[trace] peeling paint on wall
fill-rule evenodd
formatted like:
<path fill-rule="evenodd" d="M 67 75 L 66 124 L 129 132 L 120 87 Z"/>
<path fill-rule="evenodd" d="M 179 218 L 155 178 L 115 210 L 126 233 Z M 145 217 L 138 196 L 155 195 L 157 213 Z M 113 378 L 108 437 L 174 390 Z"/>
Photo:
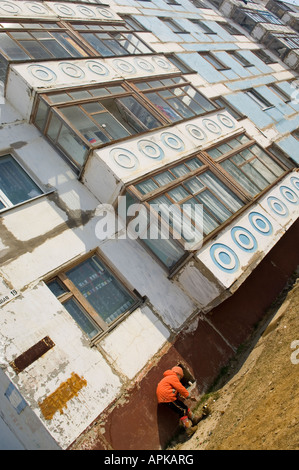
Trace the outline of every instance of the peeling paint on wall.
<path fill-rule="evenodd" d="M 82 388 L 87 385 L 87 381 L 83 377 L 79 377 L 76 373 L 72 373 L 70 378 L 64 382 L 50 395 L 42 402 L 39 405 L 43 415 L 46 420 L 51 420 L 56 412 L 58 411 L 63 415 L 63 408 L 67 408 L 67 402 L 77 395 Z"/>

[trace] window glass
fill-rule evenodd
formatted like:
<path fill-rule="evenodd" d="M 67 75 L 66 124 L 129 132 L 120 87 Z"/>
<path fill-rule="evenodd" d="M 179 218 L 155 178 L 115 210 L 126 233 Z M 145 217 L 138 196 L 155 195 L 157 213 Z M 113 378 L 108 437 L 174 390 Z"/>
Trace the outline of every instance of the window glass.
<path fill-rule="evenodd" d="M 112 115 L 107 112 L 106 112 L 98 114 L 94 114 L 93 117 L 97 122 L 105 131 L 105 132 L 109 134 L 110 138 L 115 140 L 129 136 L 130 134 L 127 129 L 124 128 Z M 107 138 L 107 140 L 105 141 L 111 140 Z"/>
<path fill-rule="evenodd" d="M 48 107 L 44 101 L 40 100 L 39 102 L 37 111 L 35 119 L 35 123 L 39 129 L 43 130 L 46 120 L 48 113 L 49 108 Z"/>
<path fill-rule="evenodd" d="M 104 321 L 109 324 L 122 314 L 133 306 L 135 300 L 119 282 L 101 261 L 98 257 L 93 256 L 67 272 L 66 275 Z"/>
<path fill-rule="evenodd" d="M 109 138 L 99 128 L 78 106 L 70 106 L 62 109 L 63 114 L 68 120 L 74 128 L 78 130 L 89 142 L 93 144 L 109 142 Z"/>
<path fill-rule="evenodd" d="M 260 147 L 256 144 L 251 145 L 244 149 L 240 148 L 239 152 L 232 154 L 232 150 L 237 149 L 249 143 L 250 141 L 246 135 L 240 135 L 224 144 L 222 144 L 215 148 L 207 151 L 208 155 L 215 159 L 224 156 L 225 160 L 219 163 L 251 196 L 254 196 L 264 189 L 270 184 L 274 182 L 277 178 L 283 174 L 285 170 L 269 155 Z"/>
<path fill-rule="evenodd" d="M 30 55 L 31 56 L 36 59 L 48 59 L 53 57 L 50 52 L 45 49 L 38 41 L 34 40 L 29 40 L 23 41 L 19 40 L 19 43 Z"/>
<path fill-rule="evenodd" d="M 49 288 L 56 297 L 59 297 L 64 294 L 68 290 L 56 279 L 47 284 Z"/>
<path fill-rule="evenodd" d="M 87 154 L 87 149 L 81 140 L 64 125 L 63 125 L 60 132 L 57 142 L 66 153 L 75 163 L 81 167 L 85 162 Z"/>
<path fill-rule="evenodd" d="M 84 310 L 76 300 L 73 298 L 67 301 L 63 304 L 67 311 L 81 328 L 87 335 L 90 339 L 97 335 L 101 330 L 100 328 L 95 326 L 92 322 L 87 316 Z"/>
<path fill-rule="evenodd" d="M 11 205 L 15 205 L 31 199 L 42 194 L 41 190 L 15 160 L 11 155 L 5 155 L 0 158 L 0 190 L 9 201 Z"/>
<path fill-rule="evenodd" d="M 229 160 L 225 160 L 225 161 L 221 163 L 221 165 L 227 172 L 233 176 L 236 181 L 238 181 L 241 186 L 252 196 L 254 196 L 260 192 L 260 191 L 259 187 L 255 184 L 233 163 Z"/>
<path fill-rule="evenodd" d="M 79 57 L 86 56 L 85 52 L 82 50 L 68 34 L 64 32 L 51 32 L 52 36 L 57 40 L 56 44 L 60 43 L 66 50 L 67 51 L 62 51 L 62 49 L 60 48 L 56 50 L 56 56 L 55 54 L 53 48 L 52 50 L 53 44 L 53 42 L 50 43 L 52 44 L 48 47 L 48 43 L 47 46 L 51 51 L 52 51 L 56 58 L 57 57 Z M 60 50 L 63 55 L 60 55 Z"/>
<path fill-rule="evenodd" d="M 142 130 L 149 129 L 154 129 L 161 126 L 161 123 L 145 108 L 133 97 L 129 96 L 130 97 L 121 98 L 116 101 L 123 107 L 121 108 L 130 124 L 134 126 L 137 130 L 141 132 Z M 138 120 L 144 127 L 137 126 L 136 117 Z"/>
<path fill-rule="evenodd" d="M 142 193 L 140 194 L 146 194 L 160 187 L 151 179 L 144 181 L 141 183 L 136 185 L 137 189 Z"/>
<path fill-rule="evenodd" d="M 157 239 L 153 239 L 147 238 L 142 240 L 161 261 L 167 268 L 171 268 L 182 258 L 185 253 L 182 247 L 180 247 L 172 238 L 166 239 L 162 239 L 160 235 Z"/>
<path fill-rule="evenodd" d="M 173 108 L 168 105 L 166 101 L 165 101 L 156 93 L 147 93 L 146 96 L 156 107 L 161 113 L 173 122 L 178 121 L 182 118 L 181 117 Z"/>
<path fill-rule="evenodd" d="M 106 46 L 96 34 L 86 33 L 87 34 L 82 34 L 83 38 L 88 42 L 91 44 L 91 45 L 101 56 L 106 57 L 113 56 L 114 54 L 112 50 Z M 124 50 L 124 54 L 126 53 Z"/>
<path fill-rule="evenodd" d="M 30 58 L 26 53 L 26 52 L 21 49 L 6 33 L 0 33 L 0 50 L 6 54 L 10 59 L 15 60 L 26 60 Z"/>
<path fill-rule="evenodd" d="M 163 186 L 167 184 L 175 179 L 175 177 L 167 171 L 154 176 L 155 181 L 161 186 Z"/>
<path fill-rule="evenodd" d="M 239 197 L 235 194 L 218 178 L 210 171 L 208 171 L 198 176 L 200 180 L 205 183 L 207 187 L 214 191 L 218 195 L 220 199 L 228 205 L 230 209 L 233 213 L 239 210 L 243 205 L 243 203 Z"/>
<path fill-rule="evenodd" d="M 56 103 L 72 101 L 71 95 L 70 97 L 67 93 L 56 93 L 58 94 L 54 94 L 48 95 L 48 97 L 52 103 Z"/>
<path fill-rule="evenodd" d="M 50 124 L 47 133 L 47 135 L 51 140 L 56 141 L 57 138 L 59 134 L 60 128 L 61 130 L 62 123 L 60 119 L 52 113 L 51 112 Z"/>
<path fill-rule="evenodd" d="M 259 157 L 262 162 L 266 164 L 277 177 L 281 176 L 284 172 L 284 171 L 267 153 L 262 149 L 256 145 L 251 146 L 251 150 L 255 155 Z"/>

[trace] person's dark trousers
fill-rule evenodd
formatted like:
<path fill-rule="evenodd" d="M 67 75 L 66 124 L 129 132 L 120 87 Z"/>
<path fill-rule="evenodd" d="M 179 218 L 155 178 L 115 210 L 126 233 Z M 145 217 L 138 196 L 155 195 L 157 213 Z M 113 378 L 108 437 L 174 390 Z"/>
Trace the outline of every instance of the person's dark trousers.
<path fill-rule="evenodd" d="M 176 413 L 178 414 L 180 418 L 187 415 L 188 413 L 188 409 L 187 405 L 180 400 L 178 400 L 178 399 L 173 402 L 163 403 L 171 409 Z"/>

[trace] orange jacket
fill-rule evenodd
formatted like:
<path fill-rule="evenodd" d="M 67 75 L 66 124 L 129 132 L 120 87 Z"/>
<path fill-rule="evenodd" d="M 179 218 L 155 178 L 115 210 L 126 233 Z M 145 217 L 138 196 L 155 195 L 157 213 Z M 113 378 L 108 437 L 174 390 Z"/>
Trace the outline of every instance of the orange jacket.
<path fill-rule="evenodd" d="M 181 383 L 175 372 L 171 370 L 166 370 L 163 375 L 163 379 L 159 383 L 157 387 L 156 393 L 157 395 L 158 403 L 172 402 L 176 400 L 178 393 L 186 398 L 189 396 L 189 393 L 185 387 Z"/>

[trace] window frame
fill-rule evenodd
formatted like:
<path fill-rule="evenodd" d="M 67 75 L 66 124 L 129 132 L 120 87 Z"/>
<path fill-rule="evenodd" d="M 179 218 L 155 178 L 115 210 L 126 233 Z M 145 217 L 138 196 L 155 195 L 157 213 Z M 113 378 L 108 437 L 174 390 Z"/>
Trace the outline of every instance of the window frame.
<path fill-rule="evenodd" d="M 230 68 L 229 66 L 225 64 L 210 51 L 206 51 L 202 52 L 199 52 L 199 55 L 209 62 L 209 64 L 213 66 L 217 71 L 222 72 L 220 71 L 230 70 Z"/>
<path fill-rule="evenodd" d="M 22 59 L 17 59 L 10 57 L 3 51 L 0 52 L 8 61 L 19 61 L 44 60 L 67 59 L 71 59 L 88 58 L 90 55 L 80 40 L 69 27 L 60 21 L 42 20 L 26 23 L 26 27 L 22 27 L 23 20 L 21 23 L 10 18 L 10 26 L 0 28 L 0 33 L 5 33 L 17 46 L 21 51 L 29 57 Z M 56 56 L 41 42 L 39 38 L 32 36 L 32 33 L 41 33 L 43 32 L 52 35 L 51 33 L 66 33 L 71 40 L 70 46 L 77 50 L 78 55 L 74 55 L 58 40 L 54 36 L 50 39 L 53 39 L 68 53 L 68 57 L 64 56 Z M 26 43 L 26 41 L 36 41 L 41 48 L 48 54 L 52 57 L 42 58 L 44 57 L 38 58 L 34 57 L 30 51 L 28 50 L 19 42 L 20 40 Z M 17 39 L 13 37 L 13 33 L 25 33 L 30 35 L 32 39 Z M 12 26 L 14 23 L 22 26 L 17 27 Z M 51 24 L 56 25 L 52 27 L 46 26 Z M 34 27 L 34 25 L 39 25 L 40 27 Z"/>
<path fill-rule="evenodd" d="M 198 116 L 202 116 L 211 112 L 217 111 L 216 110 L 214 103 L 202 93 L 189 81 L 185 77 L 183 73 L 178 74 L 159 77 L 158 76 L 151 79 L 147 78 L 138 80 L 139 79 L 132 80 L 130 83 L 134 86 L 134 90 L 141 96 L 146 99 L 147 103 L 165 120 L 166 120 L 167 124 L 172 124 L 181 122 L 196 118 Z M 189 109 L 190 108 L 193 113 L 193 116 L 186 117 L 182 116 L 177 120 L 173 120 L 166 115 L 156 107 L 154 103 L 148 98 L 145 96 L 150 93 L 154 93 L 158 95 L 176 114 L 180 115 L 178 110 L 170 104 L 169 104 L 168 100 L 172 99 L 172 100 L 176 97 L 164 97 L 159 95 L 159 92 L 163 92 L 169 90 L 180 88 L 182 89 L 185 87 L 189 87 L 195 91 L 199 95 L 210 105 L 214 108 L 205 112 L 198 114 L 193 111 L 191 106 L 187 105 L 183 102 L 183 105 Z M 168 85 L 162 85 L 155 87 L 144 89 L 138 89 L 138 84 L 143 83 L 167 80 L 168 79 L 175 79 L 177 78 L 184 80 L 180 83 L 175 83 Z M 184 96 L 189 96 L 188 93 L 183 90 Z M 192 101 L 192 98 L 196 103 L 196 98 L 190 97 Z M 178 96 L 178 98 L 182 95 Z"/>
<path fill-rule="evenodd" d="M 172 18 L 170 17 L 163 17 L 158 16 L 158 19 L 163 22 L 163 24 L 169 28 L 174 34 L 191 34 L 187 30 L 180 26 L 179 23 Z"/>
<path fill-rule="evenodd" d="M 243 131 L 240 132 L 228 137 L 206 149 L 200 150 L 177 161 L 169 164 L 137 179 L 127 184 L 122 193 L 123 195 L 127 193 L 131 194 L 137 203 L 144 204 L 148 211 L 150 208 L 149 202 L 157 197 L 165 195 L 169 191 L 183 185 L 185 181 L 189 180 L 196 176 L 203 174 L 209 171 L 225 185 L 227 189 L 233 193 L 243 203 L 242 207 L 221 223 L 212 231 L 203 237 L 203 246 L 219 232 L 253 204 L 266 192 L 280 181 L 291 169 L 286 166 L 280 159 L 261 146 Z M 258 146 L 265 153 L 282 169 L 282 174 L 260 191 L 254 196 L 244 189 L 239 181 L 221 166 L 222 162 L 245 150 L 254 145 Z M 195 158 L 199 158 L 203 165 L 185 175 L 178 177 L 162 187 L 159 187 L 143 195 L 138 189 L 137 185 L 177 166 L 185 163 Z M 207 152 L 234 139 L 244 135 L 249 140 L 216 159 L 212 158 Z M 177 271 L 192 254 L 192 250 L 189 251 L 185 250 L 185 255 L 180 258 L 171 268 L 167 268 L 165 264 L 159 258 L 157 254 L 140 239 L 140 241 L 144 247 L 171 276 Z M 172 240 L 182 247 L 183 245 L 178 238 Z M 173 235 L 173 229 L 169 226 L 169 233 Z M 270 168 L 264 163 L 265 167 Z M 253 159 L 258 157 L 254 156 Z M 159 218 L 161 219 L 160 213 Z"/>
<path fill-rule="evenodd" d="M 148 31 L 137 19 L 132 16 L 134 15 L 126 14 L 120 14 L 121 17 L 125 23 L 125 26 L 130 30 L 128 31 L 142 32 L 146 32 Z"/>
<path fill-rule="evenodd" d="M 91 103 L 101 102 L 108 98 L 114 100 L 129 97 L 133 97 L 137 103 L 143 107 L 160 125 L 154 129 L 158 129 L 168 124 L 164 116 L 160 113 L 138 93 L 130 85 L 128 81 L 122 80 L 107 84 L 88 85 L 74 88 L 74 87 L 63 90 L 53 91 L 46 93 L 42 93 L 36 97 L 36 101 L 34 105 L 31 120 L 47 138 L 65 154 L 67 159 L 71 164 L 76 172 L 81 172 L 85 164 L 91 151 L 96 148 L 101 148 L 107 145 L 110 145 L 115 142 L 125 140 L 144 133 L 148 132 L 153 129 L 146 129 L 141 132 L 130 133 L 128 136 L 117 139 L 112 139 L 105 143 L 94 145 L 85 138 L 82 133 L 71 124 L 64 116 L 60 110 L 72 106 L 79 106 Z M 52 116 L 56 116 L 64 126 L 81 141 L 82 146 L 86 147 L 84 161 L 81 169 L 78 164 L 73 160 L 72 156 L 57 144 L 58 135 L 55 141 L 50 138 L 48 133 L 51 122 Z M 101 88 L 102 89 L 121 86 L 126 90 L 121 94 L 113 94 L 105 96 L 90 96 L 85 99 L 73 99 L 66 101 L 51 103 L 50 96 L 58 94 L 65 94 L 69 96 L 73 92 L 80 91 L 82 92 Z M 40 102 L 44 103 L 47 108 L 43 126 L 39 127 L 36 122 Z M 117 120 L 111 112 L 107 109 L 108 114 Z M 123 127 L 122 121 L 117 122 Z"/>
<path fill-rule="evenodd" d="M 70 26 L 80 41 L 84 44 L 86 49 L 90 51 L 90 55 L 97 57 L 118 57 L 134 55 L 142 55 L 153 54 L 154 50 L 140 38 L 136 34 L 135 30 L 132 28 L 130 29 L 128 24 L 124 21 L 123 23 L 113 23 L 105 24 L 85 23 L 74 21 L 70 22 Z M 126 41 L 130 42 L 135 47 L 133 43 L 123 35 L 131 35 L 146 48 L 149 50 L 145 51 L 140 51 L 138 54 L 130 52 L 124 48 L 124 53 L 121 52 L 117 53 L 105 42 L 112 41 L 119 42 L 119 38 L 114 40 L 114 35 L 122 35 Z M 111 38 L 97 39 L 103 43 L 104 47 L 111 50 L 111 55 L 105 55 L 98 51 L 92 43 L 87 39 L 86 34 L 98 36 L 96 34 L 105 34 L 110 36 Z M 138 30 L 144 32 L 145 29 Z"/>
<path fill-rule="evenodd" d="M 124 79 L 109 83 L 87 85 L 57 90 L 45 91 L 37 95 L 34 104 L 31 120 L 50 141 L 53 145 L 57 146 L 71 164 L 75 172 L 80 173 L 84 167 L 90 153 L 94 149 L 101 148 L 117 142 L 126 140 L 138 135 L 142 135 L 148 132 L 158 130 L 179 122 L 187 121 L 206 114 L 216 111 L 217 108 L 213 102 L 199 91 L 186 79 L 182 73 L 178 73 L 165 76 L 158 76 L 151 80 L 147 78 L 126 80 Z M 153 125 L 157 124 L 157 127 L 146 127 L 142 120 L 139 121 L 129 108 L 125 104 L 120 103 L 125 109 L 125 117 L 121 121 L 107 108 L 107 113 L 123 127 L 127 130 L 128 135 L 117 138 L 113 138 L 103 143 L 93 143 L 86 138 L 63 114 L 63 109 L 72 106 L 82 106 L 91 103 L 104 103 L 106 99 L 115 100 L 120 100 L 128 97 L 131 97 L 153 120 Z M 156 107 L 146 95 L 148 92 L 157 93 L 157 91 L 163 91 L 180 88 L 189 87 L 196 91 L 197 95 L 202 98 L 207 105 L 213 109 L 205 110 L 202 104 L 198 103 L 194 97 L 192 99 L 204 112 L 199 114 L 183 103 L 183 107 L 188 108 L 193 115 L 185 117 L 177 112 L 165 99 L 164 101 L 180 117 L 174 121 L 164 113 Z M 58 142 L 59 137 L 58 134 L 54 141 L 48 134 L 49 129 L 52 121 L 55 117 L 59 119 L 62 125 L 66 127 L 76 140 L 82 146 L 83 164 L 76 162 L 73 158 Z M 139 89 L 137 85 L 142 83 L 149 82 L 163 81 L 171 79 L 172 83 L 144 90 Z M 91 91 L 97 89 L 110 89 L 108 88 L 121 87 L 125 92 L 105 95 L 92 95 Z M 36 119 L 38 115 L 40 105 L 46 108 L 41 126 L 37 123 Z M 71 94 L 78 91 L 83 93 L 86 92 L 90 95 L 85 98 L 71 98 Z M 51 95 L 58 95 L 65 96 L 69 99 L 63 101 L 51 102 Z M 134 128 L 130 122 L 132 118 L 139 130 Z M 129 128 L 123 125 L 125 118 L 128 119 L 127 124 Z M 98 128 L 97 132 L 101 131 L 99 122 L 96 125 Z M 175 83 L 173 79 L 178 79 L 179 83 Z M 181 97 L 172 97 L 178 99 Z"/>
<path fill-rule="evenodd" d="M 234 212 L 224 222 L 220 223 L 214 230 L 203 237 L 203 244 L 208 242 L 210 238 L 214 237 L 216 233 L 229 223 L 242 212 L 249 202 L 248 196 L 243 194 L 237 187 L 232 184 L 229 177 L 218 167 L 214 163 L 203 151 L 198 151 L 176 162 L 171 162 L 162 169 L 160 168 L 153 172 L 137 179 L 133 182 L 130 182 L 123 191 L 123 194 L 129 193 L 136 201 L 136 203 L 142 204 L 146 207 L 147 213 L 150 209 L 150 202 L 158 197 L 165 196 L 167 192 L 180 187 L 184 187 L 184 183 L 192 179 L 197 176 L 210 172 L 230 191 L 239 199 L 242 201 L 243 205 L 238 211 Z M 160 174 L 170 170 L 187 162 L 196 158 L 202 162 L 202 166 L 190 171 L 189 173 L 179 177 L 175 177 L 171 182 L 144 195 L 138 190 L 137 185 L 148 179 L 154 178 Z M 176 270 L 193 252 L 185 250 L 185 254 L 169 269 L 150 248 L 140 238 L 140 241 L 144 247 L 171 276 Z M 180 240 L 173 236 L 175 231 L 172 227 L 168 227 L 169 233 L 174 244 L 179 246 L 184 250 L 183 244 Z M 158 213 L 157 218 L 160 224 L 166 224 Z M 189 199 L 195 198 L 191 193 Z M 217 197 L 223 205 L 223 201 L 217 196 Z M 132 217 L 126 222 L 129 223 Z M 213 194 L 209 188 L 204 188 L 209 190 Z"/>
<path fill-rule="evenodd" d="M 238 36 L 236 35 L 243 36 L 244 36 L 244 33 L 240 32 L 234 25 L 232 25 L 226 21 L 224 22 L 220 21 L 216 21 L 217 24 L 221 27 L 228 33 L 233 36 Z"/>
<path fill-rule="evenodd" d="M 246 116 L 243 114 L 232 105 L 225 99 L 226 95 L 222 96 L 221 94 L 221 96 L 217 96 L 212 99 L 212 100 L 220 109 L 224 109 L 228 111 L 237 121 L 244 119 Z M 219 101 L 220 103 L 216 102 Z"/>
<path fill-rule="evenodd" d="M 259 93 L 259 92 L 252 88 L 245 90 L 246 95 L 252 99 L 263 111 L 276 107 L 271 103 Z"/>
<path fill-rule="evenodd" d="M 240 51 L 235 50 L 233 51 L 228 51 L 229 55 L 241 65 L 245 68 L 253 67 L 255 65 L 251 63 L 245 57 L 244 58 L 240 52 Z"/>
<path fill-rule="evenodd" d="M 0 203 L 5 206 L 0 209 L 0 214 L 4 213 L 10 210 L 24 205 L 31 202 L 39 199 L 45 196 L 54 192 L 54 190 L 46 190 L 43 185 L 36 176 L 32 174 L 31 170 L 27 168 L 27 167 L 18 157 L 12 149 L 6 149 L 0 151 L 0 161 L 2 157 L 11 157 L 12 159 L 32 182 L 41 192 L 41 193 L 29 199 L 13 204 L 10 200 L 5 194 L 0 187 Z"/>
<path fill-rule="evenodd" d="M 64 306 L 64 303 L 72 299 L 79 304 L 83 314 L 92 325 L 99 330 L 91 339 L 75 319 L 74 321 L 90 341 L 90 345 L 94 345 L 116 327 L 120 323 L 124 320 L 135 310 L 143 304 L 145 300 L 112 265 L 98 248 L 67 264 L 64 268 L 57 271 L 44 279 L 45 284 L 60 303 Z M 110 323 L 106 323 L 105 321 L 74 284 L 67 276 L 67 272 L 79 266 L 93 257 L 97 257 L 106 270 L 110 273 L 115 280 L 128 294 L 134 302 L 128 309 L 119 315 Z M 61 284 L 65 292 L 57 296 L 50 290 L 49 283 L 56 281 Z M 67 313 L 71 316 L 66 307 L 64 307 Z"/>
<path fill-rule="evenodd" d="M 254 140 L 243 131 L 242 131 L 232 136 L 231 136 L 220 143 L 218 143 L 204 150 L 204 152 L 209 160 L 212 160 L 218 168 L 220 172 L 223 172 L 234 187 L 248 199 L 248 200 L 253 202 L 256 198 L 260 198 L 263 193 L 267 191 L 288 173 L 289 170 L 283 162 L 278 159 L 275 155 L 271 154 L 268 150 L 261 146 Z M 259 191 L 256 195 L 252 195 L 242 186 L 240 182 L 229 173 L 225 168 L 221 166 L 221 163 L 232 158 L 237 154 L 245 150 L 249 149 L 253 146 L 256 146 L 264 152 L 279 166 L 284 170 L 281 175 L 277 177 L 273 182 L 268 184 L 265 188 Z M 249 140 L 241 146 L 234 148 L 230 151 L 223 154 L 217 158 L 211 157 L 208 152 L 234 139 L 243 135 Z M 249 162 L 257 158 L 257 156 L 250 158 Z M 274 174 L 268 166 L 267 164 L 263 163 L 270 171 Z M 244 173 L 246 177 L 250 180 L 250 178 Z"/>
<path fill-rule="evenodd" d="M 201 20 L 197 19 L 190 19 L 189 17 L 189 21 L 198 27 L 199 31 L 205 34 L 212 35 L 217 35 L 217 32 L 214 31 L 207 25 Z"/>
<path fill-rule="evenodd" d="M 271 59 L 273 58 L 269 55 L 268 50 L 267 52 L 262 49 L 258 49 L 256 50 L 251 50 L 251 54 L 252 53 L 265 64 L 268 65 L 277 63 L 277 59 L 275 58 Z M 258 69 L 258 66 L 257 67 Z"/>
<path fill-rule="evenodd" d="M 299 141 L 299 128 L 296 129 L 291 132 L 291 134 L 295 139 Z"/>
<path fill-rule="evenodd" d="M 292 101 L 290 96 L 289 96 L 281 89 L 277 86 L 277 83 L 270 83 L 266 86 L 275 94 L 285 103 L 289 103 Z"/>

